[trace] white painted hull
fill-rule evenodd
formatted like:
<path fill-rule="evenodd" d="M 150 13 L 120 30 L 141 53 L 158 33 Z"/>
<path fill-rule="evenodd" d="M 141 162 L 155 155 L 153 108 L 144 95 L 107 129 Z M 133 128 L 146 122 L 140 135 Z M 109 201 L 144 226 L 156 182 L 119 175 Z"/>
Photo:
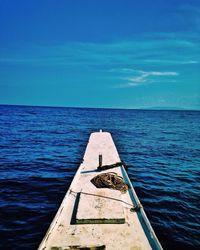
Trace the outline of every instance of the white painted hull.
<path fill-rule="evenodd" d="M 55 250 L 78 249 L 96 249 L 117 250 L 162 249 L 162 248 L 150 224 L 142 207 L 136 211 L 131 211 L 131 208 L 139 205 L 140 203 L 126 172 L 123 166 L 113 168 L 100 172 L 114 172 L 123 177 L 124 181 L 129 185 L 129 190 L 124 195 L 119 191 L 106 188 L 97 188 L 91 183 L 91 179 L 98 174 L 97 169 L 99 162 L 99 154 L 103 155 L 103 165 L 109 165 L 120 161 L 120 159 L 110 133 L 104 132 L 91 133 L 84 157 L 83 162 L 80 166 L 62 203 L 58 211 L 45 236 L 38 249 L 41 250 Z"/>

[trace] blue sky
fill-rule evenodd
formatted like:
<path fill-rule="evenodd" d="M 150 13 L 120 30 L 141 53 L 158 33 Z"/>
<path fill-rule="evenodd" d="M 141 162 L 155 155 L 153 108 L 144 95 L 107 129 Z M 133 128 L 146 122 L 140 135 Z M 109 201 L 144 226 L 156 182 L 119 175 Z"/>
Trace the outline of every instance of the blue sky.
<path fill-rule="evenodd" d="M 90 107 L 135 108 L 160 107 L 172 107 L 191 109 L 200 109 L 200 1 L 196 0 L 191 1 L 187 0 L 156 0 L 152 1 L 144 0 L 137 1 L 133 0 L 61 0 L 57 1 L 49 0 L 23 0 L 19 1 L 9 0 L 0 0 L 0 104 L 40 105 L 57 106 Z"/>

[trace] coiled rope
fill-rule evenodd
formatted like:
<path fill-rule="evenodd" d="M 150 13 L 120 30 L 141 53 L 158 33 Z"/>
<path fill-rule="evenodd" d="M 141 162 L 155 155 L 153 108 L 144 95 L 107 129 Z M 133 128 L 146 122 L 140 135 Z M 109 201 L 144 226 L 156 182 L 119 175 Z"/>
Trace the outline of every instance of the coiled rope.
<path fill-rule="evenodd" d="M 122 177 L 118 175 L 114 172 L 110 172 L 106 173 L 103 173 L 98 175 L 91 179 L 91 182 L 98 188 L 108 188 L 116 190 L 119 190 L 122 194 L 126 193 L 129 187 L 124 181 Z"/>

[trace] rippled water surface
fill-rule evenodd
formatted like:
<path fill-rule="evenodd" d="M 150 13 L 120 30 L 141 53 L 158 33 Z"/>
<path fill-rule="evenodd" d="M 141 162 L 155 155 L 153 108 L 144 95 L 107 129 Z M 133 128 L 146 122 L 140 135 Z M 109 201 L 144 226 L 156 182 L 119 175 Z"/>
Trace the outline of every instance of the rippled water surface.
<path fill-rule="evenodd" d="M 89 134 L 100 129 L 111 132 L 121 158 L 126 162 L 129 167 L 128 174 L 143 205 L 150 221 L 164 249 L 199 249 L 200 243 L 200 112 L 190 111 L 153 111 L 131 110 L 63 108 L 9 106 L 0 106 L 0 187 L 1 191 L 0 202 L 0 212 L 1 216 L 0 227 L 0 249 L 37 249 L 62 200 L 83 157 Z"/>

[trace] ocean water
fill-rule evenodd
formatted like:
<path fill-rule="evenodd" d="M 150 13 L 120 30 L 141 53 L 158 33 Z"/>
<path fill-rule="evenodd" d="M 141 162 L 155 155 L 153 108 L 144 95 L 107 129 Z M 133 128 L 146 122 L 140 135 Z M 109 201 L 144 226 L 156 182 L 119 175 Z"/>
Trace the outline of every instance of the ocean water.
<path fill-rule="evenodd" d="M 50 224 L 67 190 L 82 159 L 90 133 L 100 129 L 111 132 L 121 158 L 129 167 L 128 174 L 151 223 L 164 249 L 200 249 L 200 112 L 194 111 L 155 111 L 133 110 L 61 108 L 45 107 L 0 106 L 0 188 L 1 192 L 0 199 L 0 249 L 37 249 L 38 246 Z"/>

